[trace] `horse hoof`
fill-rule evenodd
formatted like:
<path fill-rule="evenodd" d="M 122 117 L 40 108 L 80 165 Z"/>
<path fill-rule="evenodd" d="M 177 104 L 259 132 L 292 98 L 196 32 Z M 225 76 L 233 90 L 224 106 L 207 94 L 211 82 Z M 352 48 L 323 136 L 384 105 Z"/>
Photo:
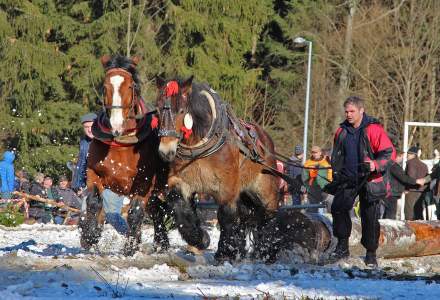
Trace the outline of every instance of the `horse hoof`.
<path fill-rule="evenodd" d="M 169 243 L 156 243 L 156 241 L 153 245 L 153 252 L 159 254 L 164 253 L 168 251 L 170 246 Z"/>
<path fill-rule="evenodd" d="M 138 247 L 124 247 L 123 254 L 125 256 L 130 257 L 134 255 L 139 249 Z"/>
<path fill-rule="evenodd" d="M 206 230 L 202 230 L 203 234 L 201 243 L 198 248 L 200 250 L 204 250 L 208 248 L 210 244 L 210 237 L 207 231 Z"/>
<path fill-rule="evenodd" d="M 80 240 L 80 244 L 81 248 L 82 248 L 87 251 L 89 251 L 91 249 L 92 245 L 88 240 L 81 238 Z"/>

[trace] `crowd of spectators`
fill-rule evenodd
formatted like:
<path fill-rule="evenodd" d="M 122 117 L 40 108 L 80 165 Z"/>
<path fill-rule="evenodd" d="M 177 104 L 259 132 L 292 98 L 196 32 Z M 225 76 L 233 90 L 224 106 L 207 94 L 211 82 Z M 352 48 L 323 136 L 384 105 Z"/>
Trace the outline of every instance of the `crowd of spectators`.
<path fill-rule="evenodd" d="M 58 178 L 55 186 L 53 178 L 42 173 L 36 173 L 32 178 L 25 170 L 17 170 L 12 177 L 12 185 L 5 187 L 2 192 L 0 207 L 5 208 L 8 202 L 25 198 L 25 195 L 38 196 L 36 199 L 42 199 L 43 201 L 28 198 L 24 205 L 21 206 L 21 210 L 25 215 L 28 223 L 36 222 L 41 223 L 70 224 L 77 224 L 79 217 L 79 213 L 74 212 L 69 208 L 77 209 L 81 208 L 82 199 L 78 195 L 70 186 L 70 182 L 67 176 L 63 175 Z M 9 177 L 7 176 L 2 176 L 1 179 Z M 10 157 L 9 154 L 3 157 Z M 8 171 L 12 171 L 9 167 Z M 13 193 L 20 192 L 21 194 Z M 0 169 L 2 165 L 0 162 Z"/>

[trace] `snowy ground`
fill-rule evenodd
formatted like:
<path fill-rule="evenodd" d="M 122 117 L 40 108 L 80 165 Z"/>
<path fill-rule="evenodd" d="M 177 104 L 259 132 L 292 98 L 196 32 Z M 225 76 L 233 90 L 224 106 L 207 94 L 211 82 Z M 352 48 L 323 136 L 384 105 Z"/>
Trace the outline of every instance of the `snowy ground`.
<path fill-rule="evenodd" d="M 208 298 L 222 297 L 227 299 L 272 298 L 279 299 L 373 299 L 440 299 L 440 256 L 407 259 L 379 260 L 381 268 L 376 270 L 366 269 L 360 257 L 355 257 L 335 265 L 319 266 L 310 262 L 310 256 L 299 250 L 294 253 L 284 253 L 277 264 L 267 265 L 260 263 L 243 262 L 234 265 L 226 264 L 214 266 L 205 262 L 211 260 L 217 243 L 219 233 L 215 228 L 211 228 L 212 247 L 205 255 L 205 259 L 196 256 L 193 263 L 189 263 L 178 255 L 183 253 L 185 246 L 175 230 L 171 234 L 172 250 L 164 254 L 151 254 L 152 229 L 147 227 L 143 232 L 144 243 L 141 251 L 131 258 L 125 258 L 120 254 L 124 240 L 110 226 L 106 228 L 96 253 L 82 252 L 79 246 L 79 234 L 76 227 L 49 225 L 23 225 L 17 228 L 0 227 L 0 299 L 107 299 L 119 297 L 123 299 L 173 298 L 180 299 Z"/>

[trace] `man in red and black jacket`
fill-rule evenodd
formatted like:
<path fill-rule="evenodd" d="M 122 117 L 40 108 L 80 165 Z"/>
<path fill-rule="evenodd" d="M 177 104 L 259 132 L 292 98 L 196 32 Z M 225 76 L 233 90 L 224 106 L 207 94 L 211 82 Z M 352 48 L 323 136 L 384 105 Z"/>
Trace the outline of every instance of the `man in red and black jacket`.
<path fill-rule="evenodd" d="M 336 131 L 332 156 L 332 164 L 334 181 L 339 184 L 334 193 L 335 195 L 331 209 L 333 220 L 333 233 L 338 239 L 338 244 L 331 258 L 337 260 L 349 256 L 348 243 L 352 227 L 350 213 L 357 195 L 359 195 L 360 202 L 362 229 L 362 236 L 361 243 L 367 250 L 365 260 L 366 265 L 377 265 L 376 252 L 378 246 L 380 231 L 380 225 L 378 221 L 380 214 L 380 201 L 385 199 L 391 191 L 389 182 L 385 176 L 386 171 L 395 155 L 395 150 L 386 132 L 377 120 L 365 114 L 363 99 L 351 95 L 344 103 L 345 115 L 346 119 Z"/>

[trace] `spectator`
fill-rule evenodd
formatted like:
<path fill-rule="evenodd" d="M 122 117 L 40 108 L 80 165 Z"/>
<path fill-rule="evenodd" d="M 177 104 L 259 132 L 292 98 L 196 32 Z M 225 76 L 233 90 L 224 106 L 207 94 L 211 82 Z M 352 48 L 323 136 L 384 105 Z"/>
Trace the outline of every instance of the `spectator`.
<path fill-rule="evenodd" d="M 43 193 L 46 199 L 57 200 L 58 198 L 58 196 L 54 188 L 53 187 L 53 180 L 50 176 L 46 176 L 43 181 Z"/>
<path fill-rule="evenodd" d="M 288 165 L 286 169 L 287 169 L 287 175 L 299 181 L 299 182 L 303 182 L 301 178 L 303 170 L 302 166 L 303 152 L 303 147 L 300 145 L 296 145 L 294 151 L 294 153 L 290 159 L 291 164 Z M 293 205 L 297 205 L 301 204 L 301 191 L 299 191 L 293 187 L 294 186 L 289 185 L 288 190 L 291 195 L 292 199 L 292 203 Z"/>
<path fill-rule="evenodd" d="M 417 189 L 412 189 L 406 194 L 404 212 L 405 210 L 405 220 L 423 220 L 423 205 L 424 197 L 423 193 L 424 187 L 422 186 Z M 407 153 L 408 159 L 406 170 L 406 174 L 411 177 L 415 179 L 421 179 L 428 175 L 428 169 L 426 165 L 418 158 L 417 153 L 419 151 L 418 147 L 414 146 L 409 149 Z"/>
<path fill-rule="evenodd" d="M 287 205 L 286 193 L 287 187 L 287 183 L 283 178 L 279 177 L 278 180 L 278 189 L 280 197 L 280 201 L 285 205 Z M 277 171 L 283 174 L 285 174 L 285 168 L 283 162 L 282 162 L 278 160 L 276 161 L 277 167 Z"/>
<path fill-rule="evenodd" d="M 307 197 L 309 204 L 317 204 L 322 203 L 326 196 L 327 195 L 323 195 L 322 189 L 330 182 L 332 181 L 332 171 L 326 157 L 323 156 L 321 148 L 318 146 L 313 146 L 311 149 L 311 158 L 306 161 L 304 165 L 305 169 L 303 171 L 303 181 L 307 186 L 308 193 Z M 318 208 L 310 208 L 306 210 L 309 212 L 318 212 Z"/>
<path fill-rule="evenodd" d="M 73 173 L 72 185 L 72 189 L 76 191 L 80 195 L 86 186 L 87 157 L 90 144 L 94 137 L 92 131 L 92 126 L 94 121 L 98 116 L 94 113 L 89 113 L 81 117 L 81 123 L 83 127 L 84 135 L 80 141 L 80 150 L 75 170 Z"/>
<path fill-rule="evenodd" d="M 15 189 L 15 190 L 28 194 L 29 194 L 30 190 L 30 187 L 29 176 L 27 172 L 23 170 L 19 170 L 16 172 Z"/>
<path fill-rule="evenodd" d="M 3 159 L 0 163 L 0 173 L 1 195 L 1 199 L 11 199 L 14 188 L 15 178 L 14 165 L 13 163 L 15 158 L 15 154 L 11 151 L 5 151 L 3 155 Z"/>
<path fill-rule="evenodd" d="M 81 209 L 81 200 L 78 196 L 72 189 L 68 187 L 68 179 L 65 175 L 59 177 L 59 184 L 56 190 L 57 198 L 58 196 L 57 202 L 68 206 L 74 208 Z M 56 224 L 63 224 L 65 220 L 70 224 L 77 224 L 79 219 L 79 213 L 72 213 L 62 208 L 60 208 L 55 211 L 55 216 L 54 220 Z"/>
<path fill-rule="evenodd" d="M 33 200 L 29 202 L 29 217 L 35 219 L 36 222 L 41 223 L 49 223 L 52 219 L 50 211 L 46 210 L 46 204 L 38 201 Z M 43 184 L 45 177 L 43 173 L 37 173 L 34 178 L 34 181 L 31 186 L 30 191 L 31 195 L 39 196 L 45 199 L 47 195 L 44 186 L 43 188 Z"/>
<path fill-rule="evenodd" d="M 395 161 L 391 165 L 389 170 L 390 174 L 390 178 L 391 192 L 390 196 L 384 201 L 383 206 L 383 210 L 382 219 L 396 219 L 397 202 L 406 188 L 415 188 L 419 186 L 423 186 L 425 182 L 425 178 L 419 179 L 415 179 L 407 175 L 404 171 L 401 165 L 403 158 L 403 152 L 398 150 Z"/>

